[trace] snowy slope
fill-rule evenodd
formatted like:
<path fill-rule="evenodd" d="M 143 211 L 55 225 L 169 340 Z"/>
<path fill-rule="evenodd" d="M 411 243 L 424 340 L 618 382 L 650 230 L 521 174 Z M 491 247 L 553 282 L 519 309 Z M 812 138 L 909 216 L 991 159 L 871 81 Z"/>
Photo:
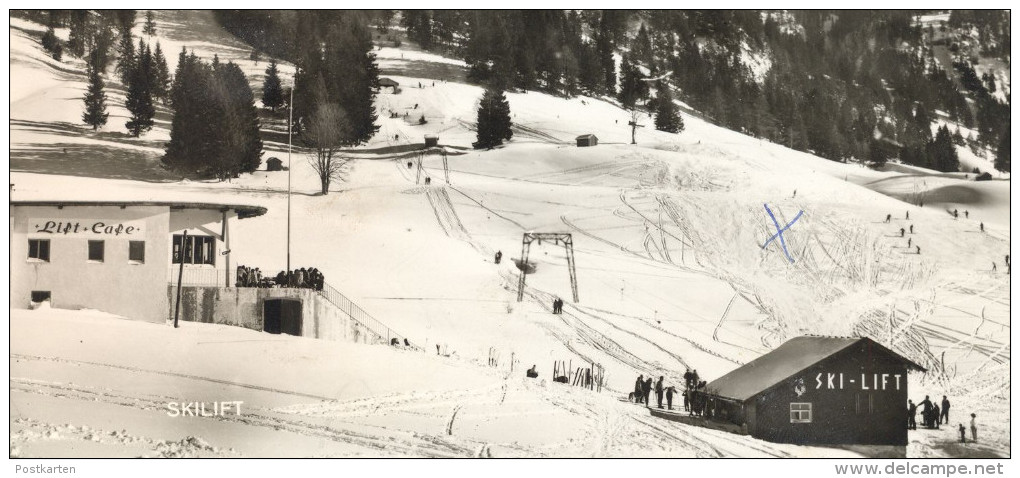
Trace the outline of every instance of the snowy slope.
<path fill-rule="evenodd" d="M 378 95 L 380 133 L 356 152 L 350 179 L 320 197 L 317 180 L 300 150 L 293 155 L 293 264 L 322 269 L 328 281 L 373 315 L 430 351 L 437 343 L 454 358 L 425 357 L 388 349 L 272 337 L 248 331 L 189 324 L 187 340 L 166 347 L 237 355 L 259 361 L 308 357 L 310 374 L 385 377 L 380 388 L 356 387 L 347 392 L 279 379 L 275 372 L 237 377 L 241 382 L 325 398 L 292 401 L 286 393 L 251 399 L 278 420 L 293 415 L 330 431 L 292 433 L 330 442 L 321 455 L 384 454 L 443 455 L 658 456 L 836 456 L 844 452 L 762 443 L 657 420 L 621 401 L 638 374 L 664 375 L 674 385 L 688 366 L 710 381 L 798 334 L 868 335 L 930 368 L 931 374 L 911 377 L 912 394 L 952 394 L 960 411 L 971 410 L 993 422 L 1009 415 L 1009 284 L 1001 257 L 1009 252 L 1009 182 L 976 183 L 956 176 L 916 170 L 879 172 L 826 160 L 732 132 L 687 115 L 681 136 L 640 128 L 637 145 L 630 145 L 629 115 L 611 103 L 590 97 L 566 99 L 534 92 L 507 94 L 515 122 L 513 141 L 500 149 L 449 155 L 449 184 L 438 155 L 424 159 L 431 186 L 418 185 L 403 152 L 434 132 L 452 149 L 470 147 L 481 88 L 463 82 L 463 63 L 410 49 L 382 48 L 376 50 L 383 75 L 400 81 L 402 93 Z M 31 84 L 12 82 L 12 178 L 15 199 L 87 198 L 91 195 L 146 198 L 189 196 L 264 205 L 268 215 L 238 222 L 233 254 L 239 263 L 272 271 L 282 266 L 285 235 L 287 174 L 260 171 L 229 182 L 179 182 L 149 166 L 159 158 L 169 117 L 141 139 L 125 138 L 111 113 L 110 131 L 93 134 L 77 124 L 83 75 L 61 76 L 75 64 L 52 65 L 26 29 L 11 25 L 13 76 L 41 79 Z M 244 63 L 248 53 L 200 12 L 160 12 L 157 35 L 169 55 L 182 44 Z M 580 302 L 572 303 L 563 248 L 535 244 L 529 258 L 538 268 L 528 276 L 524 302 L 516 303 L 521 234 L 530 231 L 574 234 Z M 555 360 L 604 365 L 609 389 L 601 394 L 519 380 L 521 370 L 535 364 L 546 379 Z M 35 336 L 39 317 L 17 313 L 19 354 L 127 365 L 144 359 L 128 350 L 121 356 L 104 356 L 106 350 L 79 348 L 73 357 Z M 203 436 L 220 456 L 273 456 L 260 440 L 273 434 L 239 439 L 233 427 L 261 425 L 229 423 Z M 63 425 L 82 426 L 55 406 L 22 422 L 26 437 Z M 946 437 L 913 434 L 910 453 L 963 456 L 967 450 L 947 450 Z M 383 449 L 334 432 L 339 428 L 374 437 L 399 432 L 401 446 Z M 67 384 L 66 370 L 41 370 L 26 365 L 11 376 Z M 189 425 L 136 431 L 154 442 L 183 440 Z M 782 226 L 803 214 L 784 235 L 792 263 L 778 240 L 761 247 L 777 231 L 765 209 L 766 203 Z M 1006 429 L 990 429 L 989 453 L 1009 454 L 1008 417 Z M 202 371 L 207 378 L 234 376 L 246 358 Z M 595 148 L 575 148 L 574 136 L 594 132 L 601 143 Z M 245 340 L 269 340 L 283 349 L 260 358 L 263 345 L 243 345 Z M 451 371 L 417 377 L 399 370 L 449 366 Z M 60 450 L 25 439 L 25 456 Z M 156 381 L 148 392 L 168 395 L 180 384 Z M 898 233 L 913 224 L 916 253 Z M 563 315 L 549 314 L 555 296 L 567 299 Z M 472 425 L 447 434 L 452 414 Z M 492 350 L 501 357 L 498 370 L 483 367 Z M 285 145 L 267 142 L 267 156 L 280 156 Z M 154 340 L 174 331 L 133 323 L 150 328 Z M 363 362 L 343 361 L 335 353 L 372 358 Z M 86 319 L 36 314 L 73 324 Z M 106 164 L 119 166 L 114 174 L 96 172 Z M 116 420 L 97 414 L 89 426 Z M 18 382 L 18 393 L 42 393 Z M 492 263 L 497 249 L 505 253 L 502 265 Z M 543 427 L 526 434 L 519 425 Z M 507 376 L 511 355 L 517 372 Z M 924 196 L 925 208 L 911 205 Z M 959 208 L 960 220 L 946 213 Z"/>

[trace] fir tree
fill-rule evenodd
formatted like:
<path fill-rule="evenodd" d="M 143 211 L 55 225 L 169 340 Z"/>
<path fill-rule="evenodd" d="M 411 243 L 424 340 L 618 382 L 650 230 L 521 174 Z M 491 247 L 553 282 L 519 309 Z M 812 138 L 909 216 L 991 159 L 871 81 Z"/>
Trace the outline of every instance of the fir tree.
<path fill-rule="evenodd" d="M 511 129 L 512 125 L 509 104 L 502 90 L 489 87 L 484 93 L 478 110 L 477 127 L 477 140 L 476 147 L 490 149 L 503 143 L 504 140 L 509 140 L 513 133 Z"/>
<path fill-rule="evenodd" d="M 48 51 L 52 53 L 55 47 L 59 44 L 59 40 L 56 36 L 53 26 L 50 26 L 43 35 L 41 40 L 43 48 Z"/>
<path fill-rule="evenodd" d="M 934 139 L 926 148 L 927 157 L 930 167 L 943 172 L 957 172 L 959 169 L 959 162 L 957 153 L 947 126 L 941 126 L 938 129 Z"/>
<path fill-rule="evenodd" d="M 676 105 L 673 101 L 668 85 L 661 84 L 658 93 L 656 102 L 657 106 L 655 118 L 655 128 L 660 131 L 664 131 L 672 133 L 679 133 L 683 131 L 684 125 Z"/>
<path fill-rule="evenodd" d="M 104 81 L 98 71 L 92 67 L 88 67 L 88 87 L 85 95 L 83 99 L 85 104 L 85 111 L 82 117 L 83 122 L 93 127 L 95 132 L 98 128 L 105 125 L 109 115 L 106 111 L 106 96 L 104 90 Z"/>
<path fill-rule="evenodd" d="M 270 108 L 275 113 L 277 108 L 281 107 L 284 103 L 283 91 L 278 72 L 278 66 L 275 59 L 271 59 L 270 64 L 265 71 L 266 75 L 263 86 L 262 99 L 263 106 Z"/>
<path fill-rule="evenodd" d="M 153 97 L 161 99 L 165 105 L 168 101 L 171 83 L 170 75 L 166 59 L 163 53 L 159 42 L 157 42 L 153 55 L 153 64 L 154 70 Z"/>
<path fill-rule="evenodd" d="M 647 99 L 649 92 L 649 88 L 648 83 L 638 68 L 631 60 L 630 55 L 624 55 L 621 67 L 620 89 L 618 97 L 624 107 L 630 109 L 636 105 L 637 101 Z"/>
<path fill-rule="evenodd" d="M 1010 160 L 1011 162 L 1010 137 L 1010 130 L 1007 126 L 1003 134 L 998 147 L 994 163 L 994 167 L 999 171 L 1009 173 L 1011 169 Z"/>
<path fill-rule="evenodd" d="M 116 67 L 116 71 L 119 75 L 123 84 L 128 84 L 132 75 L 135 66 L 136 54 L 132 36 L 129 30 L 125 30 L 121 37 L 119 44 L 119 53 L 118 62 Z"/>
<path fill-rule="evenodd" d="M 154 76 L 153 60 L 151 51 L 144 41 L 139 41 L 137 62 L 130 78 L 125 106 L 131 115 L 125 125 L 133 136 L 138 137 L 143 133 L 151 129 L 154 123 L 155 110 L 152 95 L 152 87 Z"/>
<path fill-rule="evenodd" d="M 162 161 L 167 168 L 187 174 L 196 174 L 201 177 L 214 177 L 222 180 L 234 177 L 241 173 L 254 171 L 261 164 L 262 144 L 259 133 L 259 121 L 253 93 L 244 74 L 234 62 L 218 63 L 215 68 L 202 62 L 194 55 L 182 51 L 170 96 L 174 108 L 169 141 Z"/>
<path fill-rule="evenodd" d="M 143 33 L 148 36 L 152 36 L 156 34 L 156 25 L 154 19 L 154 12 L 151 10 L 146 11 L 145 21 L 143 29 Z"/>

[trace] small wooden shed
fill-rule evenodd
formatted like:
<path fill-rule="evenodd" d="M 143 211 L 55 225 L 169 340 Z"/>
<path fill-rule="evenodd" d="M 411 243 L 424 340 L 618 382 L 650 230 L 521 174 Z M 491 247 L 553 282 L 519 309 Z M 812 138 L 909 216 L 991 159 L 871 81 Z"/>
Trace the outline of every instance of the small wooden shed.
<path fill-rule="evenodd" d="M 577 137 L 576 139 L 578 147 L 583 147 L 596 146 L 598 142 L 598 138 L 593 134 L 585 134 Z"/>
<path fill-rule="evenodd" d="M 282 162 L 279 158 L 273 157 L 269 157 L 266 162 L 267 166 L 267 171 L 283 171 Z"/>

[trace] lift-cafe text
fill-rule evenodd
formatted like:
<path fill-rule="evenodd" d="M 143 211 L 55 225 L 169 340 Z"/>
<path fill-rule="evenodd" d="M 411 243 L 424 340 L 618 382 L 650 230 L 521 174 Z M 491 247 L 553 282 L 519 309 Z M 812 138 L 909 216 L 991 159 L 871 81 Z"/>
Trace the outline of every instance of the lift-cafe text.
<path fill-rule="evenodd" d="M 121 236 L 138 236 L 142 234 L 144 221 L 111 222 L 107 220 L 67 220 L 47 218 L 29 220 L 35 234 L 50 234 L 68 236 L 87 237 L 110 236 L 116 237 Z"/>
<path fill-rule="evenodd" d="M 855 374 L 852 378 L 843 373 L 830 373 L 820 372 L 815 376 L 816 389 L 841 390 L 845 389 L 847 384 L 851 387 L 859 386 L 860 390 L 892 390 L 894 385 L 896 390 L 901 390 L 901 384 L 902 374 L 875 373 L 871 374 L 861 373 L 858 381 Z"/>

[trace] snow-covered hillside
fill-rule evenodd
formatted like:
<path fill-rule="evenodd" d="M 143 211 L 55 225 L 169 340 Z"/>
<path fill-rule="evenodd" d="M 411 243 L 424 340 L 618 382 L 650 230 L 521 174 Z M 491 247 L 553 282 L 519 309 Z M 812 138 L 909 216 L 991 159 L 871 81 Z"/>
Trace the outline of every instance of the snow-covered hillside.
<path fill-rule="evenodd" d="M 953 430 L 911 432 L 911 456 L 1009 456 L 1010 296 L 1003 256 L 1010 253 L 1009 181 L 980 182 L 915 168 L 881 172 L 834 162 L 742 135 L 685 114 L 686 130 L 680 136 L 654 131 L 647 116 L 632 146 L 628 112 L 603 99 L 508 92 L 514 124 L 513 140 L 492 151 L 470 151 L 481 88 L 465 83 L 463 63 L 407 47 L 376 50 L 383 75 L 401 83 L 401 93 L 377 96 L 380 130 L 370 143 L 348 153 L 355 159 L 350 177 L 323 197 L 306 155 L 297 149 L 292 159 L 292 264 L 312 266 L 369 313 L 429 351 L 439 345 L 450 357 L 379 347 L 275 336 L 222 326 L 187 324 L 180 330 L 86 313 L 49 310 L 12 313 L 11 456 L 311 456 L 847 456 L 845 450 L 781 445 L 661 420 L 624 400 L 638 374 L 662 376 L 675 385 L 688 366 L 711 381 L 799 334 L 866 335 L 925 366 L 930 372 L 910 376 L 911 396 L 949 394 L 957 411 L 980 415 L 987 440 L 971 448 L 953 445 Z M 37 41 L 43 27 L 11 19 L 11 179 L 13 200 L 212 197 L 268 207 L 266 216 L 237 222 L 231 254 L 239 263 L 273 272 L 285 267 L 287 173 L 259 171 L 228 182 L 179 181 L 158 167 L 171 113 L 161 109 L 155 130 L 136 139 L 124 133 L 123 87 L 111 79 L 109 126 L 95 134 L 80 122 L 85 77 L 80 61 L 50 61 Z M 216 26 L 207 12 L 158 12 L 156 36 L 173 63 L 181 45 L 240 64 L 257 88 L 266 64 L 248 61 L 249 50 Z M 534 244 L 524 302 L 516 302 L 521 237 L 524 232 L 570 232 L 574 239 L 580 302 L 572 303 L 564 250 L 551 244 Z M 602 394 L 521 376 L 533 363 L 547 380 L 554 360 L 604 365 L 609 386 Z M 244 400 L 254 415 L 222 420 L 167 418 L 161 402 L 187 400 Z M 423 160 L 432 185 L 417 184 L 406 153 L 431 133 L 449 148 L 449 182 L 438 154 Z M 265 157 L 288 158 L 279 134 L 267 135 Z M 763 246 L 777 231 L 765 207 L 774 212 L 780 227 L 803 215 L 777 240 Z M 597 147 L 576 148 L 573 138 L 589 132 L 599 136 Z M 562 316 L 550 314 L 553 297 L 567 300 Z M 113 337 L 135 336 L 131 346 L 113 348 Z M 86 414 L 74 407 L 85 400 L 102 404 Z M 293 67 L 281 68 L 288 84 Z M 500 365 L 485 365 L 494 352 Z M 496 250 L 507 260 L 494 265 Z"/>

